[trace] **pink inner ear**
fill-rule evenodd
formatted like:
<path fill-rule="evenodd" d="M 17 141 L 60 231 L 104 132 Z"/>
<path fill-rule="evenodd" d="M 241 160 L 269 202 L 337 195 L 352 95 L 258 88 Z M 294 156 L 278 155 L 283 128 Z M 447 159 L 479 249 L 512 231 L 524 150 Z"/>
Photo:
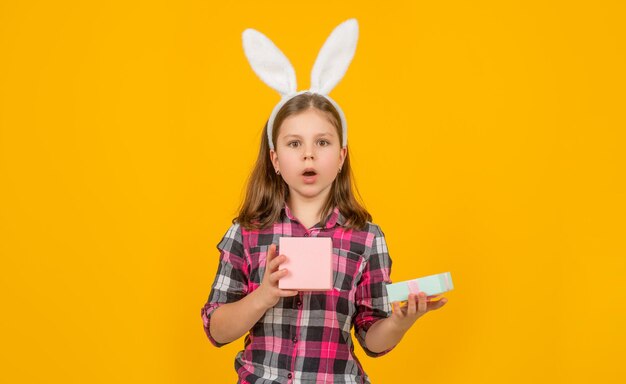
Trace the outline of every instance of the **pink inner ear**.
<path fill-rule="evenodd" d="M 420 290 L 419 287 L 419 283 L 418 285 L 417 281 L 409 281 L 408 284 L 409 289 L 410 293 L 419 294 Z"/>

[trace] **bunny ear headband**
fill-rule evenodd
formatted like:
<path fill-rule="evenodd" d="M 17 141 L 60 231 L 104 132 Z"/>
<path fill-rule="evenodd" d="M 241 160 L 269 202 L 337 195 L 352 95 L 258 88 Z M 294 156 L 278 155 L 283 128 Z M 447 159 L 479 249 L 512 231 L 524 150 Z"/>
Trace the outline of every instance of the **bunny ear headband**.
<path fill-rule="evenodd" d="M 337 103 L 327 95 L 343 77 L 354 55 L 358 38 L 358 24 L 356 19 L 349 19 L 340 24 L 332 31 L 319 52 L 311 73 L 311 89 L 297 92 L 295 70 L 288 59 L 269 38 L 254 29 L 248 28 L 242 34 L 244 52 L 252 68 L 264 83 L 279 92 L 281 99 L 274 108 L 268 121 L 267 135 L 270 149 L 274 149 L 272 138 L 274 119 L 277 113 L 285 103 L 294 97 L 302 93 L 309 92 L 319 94 L 329 100 L 339 113 L 343 130 L 343 140 L 342 147 L 347 147 L 347 126 L 344 113 Z"/>

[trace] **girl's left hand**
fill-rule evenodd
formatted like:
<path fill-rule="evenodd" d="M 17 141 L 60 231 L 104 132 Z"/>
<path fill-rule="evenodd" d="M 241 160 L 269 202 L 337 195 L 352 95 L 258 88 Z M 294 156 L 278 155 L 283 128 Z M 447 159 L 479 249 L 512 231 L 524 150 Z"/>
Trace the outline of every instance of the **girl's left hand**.
<path fill-rule="evenodd" d="M 400 302 L 396 301 L 392 303 L 393 311 L 391 318 L 398 328 L 405 332 L 410 328 L 417 319 L 432 310 L 439 309 L 447 303 L 447 299 L 444 297 L 437 301 L 431 301 L 429 300 L 440 296 L 442 295 L 428 296 L 428 298 L 424 292 L 420 292 L 419 295 L 411 293 L 409 296 L 407 305 L 403 307 L 400 306 Z"/>

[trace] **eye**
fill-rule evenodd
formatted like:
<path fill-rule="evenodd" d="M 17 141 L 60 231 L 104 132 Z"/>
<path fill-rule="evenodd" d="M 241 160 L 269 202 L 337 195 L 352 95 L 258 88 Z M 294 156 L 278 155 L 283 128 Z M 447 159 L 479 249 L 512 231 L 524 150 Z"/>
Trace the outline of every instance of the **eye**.
<path fill-rule="evenodd" d="M 290 144 L 299 143 L 298 141 L 297 141 L 292 141 L 287 144 L 287 145 L 292 148 L 295 148 Z"/>
<path fill-rule="evenodd" d="M 330 145 L 330 143 L 326 140 L 320 140 L 320 143 L 324 143 L 326 144 L 322 146 L 325 146 Z"/>

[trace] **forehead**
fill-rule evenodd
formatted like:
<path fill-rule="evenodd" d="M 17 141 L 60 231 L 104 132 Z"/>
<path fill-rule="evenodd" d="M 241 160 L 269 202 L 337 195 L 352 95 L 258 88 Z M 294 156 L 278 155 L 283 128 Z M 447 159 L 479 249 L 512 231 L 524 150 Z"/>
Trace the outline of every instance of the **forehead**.
<path fill-rule="evenodd" d="M 308 136 L 318 136 L 316 135 L 326 134 L 330 136 L 337 136 L 336 128 L 329 120 L 328 116 L 324 112 L 313 109 L 308 109 L 306 111 L 290 116 L 283 121 L 280 127 L 279 137 L 284 137 L 289 135 Z"/>

